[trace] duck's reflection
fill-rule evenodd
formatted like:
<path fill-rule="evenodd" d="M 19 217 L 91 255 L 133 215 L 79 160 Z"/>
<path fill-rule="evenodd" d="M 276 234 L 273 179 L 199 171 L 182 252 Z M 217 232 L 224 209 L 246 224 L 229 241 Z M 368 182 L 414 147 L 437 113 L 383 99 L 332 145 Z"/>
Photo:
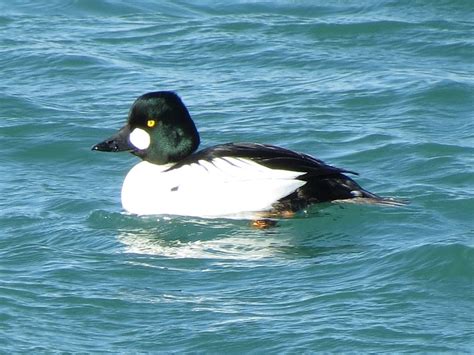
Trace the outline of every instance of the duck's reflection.
<path fill-rule="evenodd" d="M 175 258 L 220 259 L 245 260 L 254 260 L 271 257 L 278 253 L 278 248 L 290 246 L 288 238 L 282 237 L 280 231 L 275 230 L 269 231 L 253 230 L 246 221 L 236 221 L 175 218 L 171 219 L 161 218 L 157 226 L 155 218 L 155 228 L 143 228 L 131 230 L 121 230 L 118 239 L 124 246 L 124 252 L 129 253 L 153 255 Z"/>
<path fill-rule="evenodd" d="M 255 260 L 279 257 L 279 258 L 310 257 L 328 253 L 347 251 L 354 248 L 353 244 L 348 244 L 345 236 L 321 234 L 316 231 L 303 228 L 311 221 L 304 219 L 279 221 L 277 227 L 263 230 L 251 228 L 248 221 L 213 219 L 201 219 L 154 217 L 143 218 L 140 224 L 135 224 L 133 228 L 124 228 L 119 231 L 118 240 L 124 245 L 123 252 L 128 253 L 159 256 L 171 258 L 213 259 L 228 260 Z M 310 224 L 314 227 L 314 221 Z"/>

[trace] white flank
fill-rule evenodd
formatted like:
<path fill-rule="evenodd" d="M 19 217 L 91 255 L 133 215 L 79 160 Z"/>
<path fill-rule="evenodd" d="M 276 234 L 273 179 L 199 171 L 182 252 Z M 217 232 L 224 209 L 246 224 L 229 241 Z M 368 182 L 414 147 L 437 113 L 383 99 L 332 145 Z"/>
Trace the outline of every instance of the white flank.
<path fill-rule="evenodd" d="M 150 144 L 150 135 L 144 130 L 139 128 L 135 128 L 130 134 L 129 137 L 130 143 L 134 145 L 137 149 L 143 150 L 148 148 Z"/>
<path fill-rule="evenodd" d="M 131 213 L 142 215 L 166 214 L 205 217 L 224 217 L 248 216 L 247 212 L 256 212 L 269 210 L 273 203 L 290 194 L 306 183 L 295 178 L 305 173 L 282 170 L 269 169 L 250 160 L 239 158 L 217 158 L 211 162 L 203 161 L 168 171 L 169 165 L 160 166 L 145 162 L 141 162 L 131 169 L 124 182 L 122 189 L 122 204 L 125 210 Z"/>

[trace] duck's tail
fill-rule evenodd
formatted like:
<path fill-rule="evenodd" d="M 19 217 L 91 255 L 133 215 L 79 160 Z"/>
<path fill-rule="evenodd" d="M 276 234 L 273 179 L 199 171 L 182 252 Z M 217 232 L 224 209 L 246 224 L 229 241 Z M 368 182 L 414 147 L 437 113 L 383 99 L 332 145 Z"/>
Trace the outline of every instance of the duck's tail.
<path fill-rule="evenodd" d="M 353 198 L 334 201 L 333 202 L 355 203 L 358 204 L 369 204 L 387 206 L 396 207 L 405 206 L 409 204 L 408 200 L 397 199 L 389 197 L 382 197 L 363 189 L 357 190 L 351 192 L 356 195 Z"/>

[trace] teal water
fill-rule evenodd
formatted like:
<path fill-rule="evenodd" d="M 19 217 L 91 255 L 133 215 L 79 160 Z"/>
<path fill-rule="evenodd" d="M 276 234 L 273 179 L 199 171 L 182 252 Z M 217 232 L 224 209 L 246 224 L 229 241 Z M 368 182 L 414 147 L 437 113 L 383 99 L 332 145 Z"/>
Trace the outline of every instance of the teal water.
<path fill-rule="evenodd" d="M 474 88 L 474 8 L 471 1 L 336 1 L 276 1 L 200 2 L 95 0 L 0 1 L 0 134 L 2 145 L 0 184 L 0 348 L 5 352 L 196 352 L 200 353 L 359 352 L 472 352 L 474 348 L 474 248 L 473 238 Z M 348 205 L 314 208 L 308 217 L 282 221 L 276 229 L 254 230 L 244 221 L 154 217 L 144 218 L 123 214 L 120 204 L 120 187 L 126 173 L 138 160 L 131 155 L 91 153 L 90 147 L 122 126 L 130 105 L 137 96 L 151 90 L 176 90 L 186 103 L 202 135 L 202 147 L 233 141 L 251 141 L 275 144 L 314 155 L 332 164 L 361 173 L 357 180 L 371 192 L 411 200 L 410 206 L 399 208 Z"/>

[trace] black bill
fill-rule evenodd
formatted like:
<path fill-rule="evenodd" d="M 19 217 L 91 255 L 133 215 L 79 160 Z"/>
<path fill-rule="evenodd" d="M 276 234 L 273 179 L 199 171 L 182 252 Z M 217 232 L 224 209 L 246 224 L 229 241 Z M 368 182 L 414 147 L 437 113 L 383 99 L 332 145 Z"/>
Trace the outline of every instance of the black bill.
<path fill-rule="evenodd" d="M 133 150 L 134 148 L 129 141 L 130 130 L 128 125 L 120 129 L 116 134 L 101 142 L 93 146 L 92 149 L 93 150 L 108 152 L 112 152 L 129 151 Z"/>

